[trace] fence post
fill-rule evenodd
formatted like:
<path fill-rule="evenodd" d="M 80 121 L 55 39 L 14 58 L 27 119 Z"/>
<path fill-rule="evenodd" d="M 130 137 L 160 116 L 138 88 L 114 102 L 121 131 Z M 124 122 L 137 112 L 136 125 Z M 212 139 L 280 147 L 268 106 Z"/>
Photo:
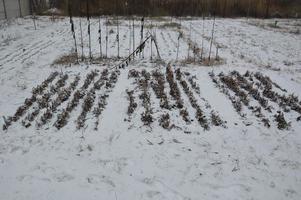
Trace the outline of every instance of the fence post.
<path fill-rule="evenodd" d="M 5 0 L 2 0 L 3 4 L 4 11 L 5 17 L 6 20 L 7 18 L 7 14 L 6 7 Z"/>

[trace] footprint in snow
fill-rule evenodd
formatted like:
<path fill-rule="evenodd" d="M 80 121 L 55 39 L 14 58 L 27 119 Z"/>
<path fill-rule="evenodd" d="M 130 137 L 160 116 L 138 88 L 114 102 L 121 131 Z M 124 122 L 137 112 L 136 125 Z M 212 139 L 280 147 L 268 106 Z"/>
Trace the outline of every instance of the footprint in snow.
<path fill-rule="evenodd" d="M 110 177 L 103 175 L 99 176 L 101 175 L 92 174 L 88 176 L 87 179 L 88 183 L 92 184 L 96 184 L 103 183 L 107 184 L 113 187 L 116 187 L 115 183 L 110 179 Z"/>
<path fill-rule="evenodd" d="M 74 179 L 74 177 L 72 175 L 68 174 L 67 174 L 63 172 L 64 173 L 59 173 L 53 174 L 53 178 L 58 182 L 66 182 Z"/>

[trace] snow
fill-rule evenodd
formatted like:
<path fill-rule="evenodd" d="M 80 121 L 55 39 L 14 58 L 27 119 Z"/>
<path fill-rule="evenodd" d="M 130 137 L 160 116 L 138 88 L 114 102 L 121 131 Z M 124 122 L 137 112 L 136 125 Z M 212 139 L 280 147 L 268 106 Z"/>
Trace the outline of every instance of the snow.
<path fill-rule="evenodd" d="M 208 74 L 213 71 L 217 75 L 222 71 L 225 75 L 234 70 L 243 74 L 247 71 L 263 73 L 291 93 L 301 97 L 301 35 L 289 32 L 299 27 L 300 20 L 277 19 L 279 28 L 259 26 L 255 23 L 268 24 L 273 23 L 274 19 L 268 20 L 248 19 L 217 19 L 212 54 L 215 59 L 216 47 L 219 46 L 219 56 L 225 61 L 221 64 L 213 67 L 182 63 L 189 53 L 187 40 L 192 25 L 191 40 L 200 45 L 202 41 L 202 19 L 184 20 L 165 18 L 160 21 L 154 20 L 156 36 L 161 56 L 166 64 L 163 66 L 150 61 L 150 42 L 147 42 L 143 58 L 137 57 L 126 69 L 121 69 L 115 88 L 97 90 L 95 102 L 105 93 L 109 95 L 105 109 L 100 116 L 98 130 L 94 131 L 95 119 L 92 112 L 88 113 L 85 128 L 76 130 L 76 121 L 82 110 L 83 99 L 72 112 L 68 124 L 58 131 L 54 126 L 57 114 L 61 113 L 71 98 L 60 105 L 51 121 L 41 128 L 36 127 L 35 123 L 29 128 L 22 127 L 21 120 L 14 123 L 5 131 L 0 129 L 0 199 L 107 199 L 170 199 L 174 200 L 221 199 L 301 199 L 301 124 L 295 119 L 300 115 L 293 111 L 284 114 L 292 126 L 287 130 L 279 130 L 273 116 L 279 108 L 276 103 L 269 102 L 274 108 L 273 113 L 263 112 L 270 120 L 272 127 L 266 128 L 245 105 L 243 109 L 245 119 L 237 114 L 228 98 L 215 86 Z M 38 17 L 36 31 L 31 18 L 0 21 L 0 117 L 12 116 L 25 99 L 31 96 L 32 88 L 44 81 L 53 70 L 70 75 L 66 84 L 67 88 L 77 74 L 81 77 L 78 88 L 82 86 L 87 74 L 93 70 L 98 70 L 97 81 L 103 69 L 113 67 L 118 63 L 112 60 L 100 64 L 85 62 L 78 65 L 62 66 L 53 64 L 60 56 L 70 54 L 74 46 L 68 18 L 60 18 L 53 22 L 47 17 Z M 153 90 L 149 89 L 154 120 L 150 127 L 144 126 L 140 116 L 144 109 L 139 98 L 141 91 L 133 78 L 127 78 L 131 69 L 150 72 L 156 69 L 165 74 L 167 64 L 196 76 L 196 81 L 200 89 L 200 95 L 193 91 L 198 103 L 209 120 L 210 110 L 215 110 L 226 123 L 227 128 L 219 126 L 210 126 L 210 130 L 204 131 L 195 118 L 195 111 L 179 82 L 177 81 L 184 103 L 192 121 L 189 125 L 182 120 L 177 109 L 166 110 L 161 108 Z M 121 19 L 120 32 L 120 55 L 125 58 L 129 53 L 129 21 Z M 99 56 L 98 34 L 98 19 L 92 19 L 91 24 L 93 57 Z M 184 36 L 180 41 L 179 61 L 176 62 L 177 43 L 178 33 L 175 28 L 162 28 L 162 25 L 171 21 L 181 23 Z M 128 105 L 126 89 L 135 91 L 134 96 L 138 105 L 129 122 L 127 113 Z M 208 56 L 210 41 L 212 20 L 206 19 L 204 23 L 204 53 Z M 116 26 L 108 26 L 115 32 L 109 36 L 108 57 L 117 57 Z M 171 123 L 177 126 L 169 131 L 159 126 L 159 118 L 162 113 L 170 113 Z M 135 45 L 140 41 L 139 22 L 135 20 Z M 166 81 L 165 90 L 170 103 L 175 104 Z M 75 18 L 75 25 L 79 45 L 80 43 L 79 18 Z M 84 33 L 84 52 L 88 55 L 88 37 Z M 105 54 L 105 26 L 103 26 L 102 54 Z M 86 31 L 87 19 L 82 19 L 84 31 Z M 251 98 L 250 105 L 259 105 L 255 100 Z M 203 98 L 210 104 L 211 108 L 206 108 Z M 107 19 L 103 16 L 101 22 L 102 26 Z M 251 126 L 245 126 L 246 121 L 251 122 Z M 153 44 L 153 56 L 157 55 Z M 5 123 L 1 118 L 0 127 Z M 34 121 L 38 121 L 43 111 Z M 285 93 L 275 88 L 278 93 Z M 53 84 L 60 78 L 56 77 Z"/>

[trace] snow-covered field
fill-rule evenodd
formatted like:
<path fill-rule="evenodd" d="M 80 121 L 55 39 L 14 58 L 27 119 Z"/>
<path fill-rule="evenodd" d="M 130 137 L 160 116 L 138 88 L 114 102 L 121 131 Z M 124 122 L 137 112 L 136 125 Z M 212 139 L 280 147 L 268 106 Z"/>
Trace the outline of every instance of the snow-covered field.
<path fill-rule="evenodd" d="M 220 59 L 219 65 L 187 64 L 187 56 L 195 57 L 187 42 L 195 43 L 199 49 L 204 44 L 203 57 L 208 57 L 212 25 L 212 20 L 163 18 L 150 21 L 146 18 L 145 38 L 149 32 L 155 33 L 161 57 L 164 62 L 153 62 L 157 55 L 154 45 L 147 41 L 143 56 L 138 56 L 124 69 L 114 68 L 120 62 L 114 58 L 91 63 L 87 61 L 76 64 L 52 64 L 64 55 L 68 55 L 75 50 L 68 17 L 53 22 L 47 17 L 38 17 L 36 31 L 30 18 L 0 21 L 0 199 L 102 199 L 106 200 L 127 199 L 168 199 L 172 200 L 227 199 L 301 199 L 301 20 L 278 19 L 277 27 L 273 26 L 275 20 L 217 19 L 211 57 L 215 59 L 217 46 Z M 120 57 L 125 58 L 132 50 L 133 43 L 128 20 L 120 20 Z M 91 25 L 93 58 L 99 57 L 98 28 L 98 19 L 91 19 Z M 116 26 L 110 25 L 107 57 L 117 57 Z M 82 18 L 84 34 L 84 54 L 88 56 L 87 20 Z M 135 47 L 140 43 L 140 21 L 135 21 Z M 105 17 L 101 20 L 102 30 L 102 52 L 105 56 Z M 180 23 L 183 36 L 179 42 L 178 60 L 176 60 L 179 31 L 171 23 Z M 79 18 L 75 22 L 77 41 L 80 47 Z M 200 51 L 196 56 L 197 61 L 201 55 Z"/>

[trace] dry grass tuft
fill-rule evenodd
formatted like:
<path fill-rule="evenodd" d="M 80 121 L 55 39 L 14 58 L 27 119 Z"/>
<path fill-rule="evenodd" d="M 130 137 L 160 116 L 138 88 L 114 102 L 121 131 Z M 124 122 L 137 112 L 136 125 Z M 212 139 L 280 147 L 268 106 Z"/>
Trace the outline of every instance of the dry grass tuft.
<path fill-rule="evenodd" d="M 77 63 L 77 57 L 75 53 L 70 53 L 72 54 L 64 55 L 54 61 L 52 65 L 67 65 Z"/>

